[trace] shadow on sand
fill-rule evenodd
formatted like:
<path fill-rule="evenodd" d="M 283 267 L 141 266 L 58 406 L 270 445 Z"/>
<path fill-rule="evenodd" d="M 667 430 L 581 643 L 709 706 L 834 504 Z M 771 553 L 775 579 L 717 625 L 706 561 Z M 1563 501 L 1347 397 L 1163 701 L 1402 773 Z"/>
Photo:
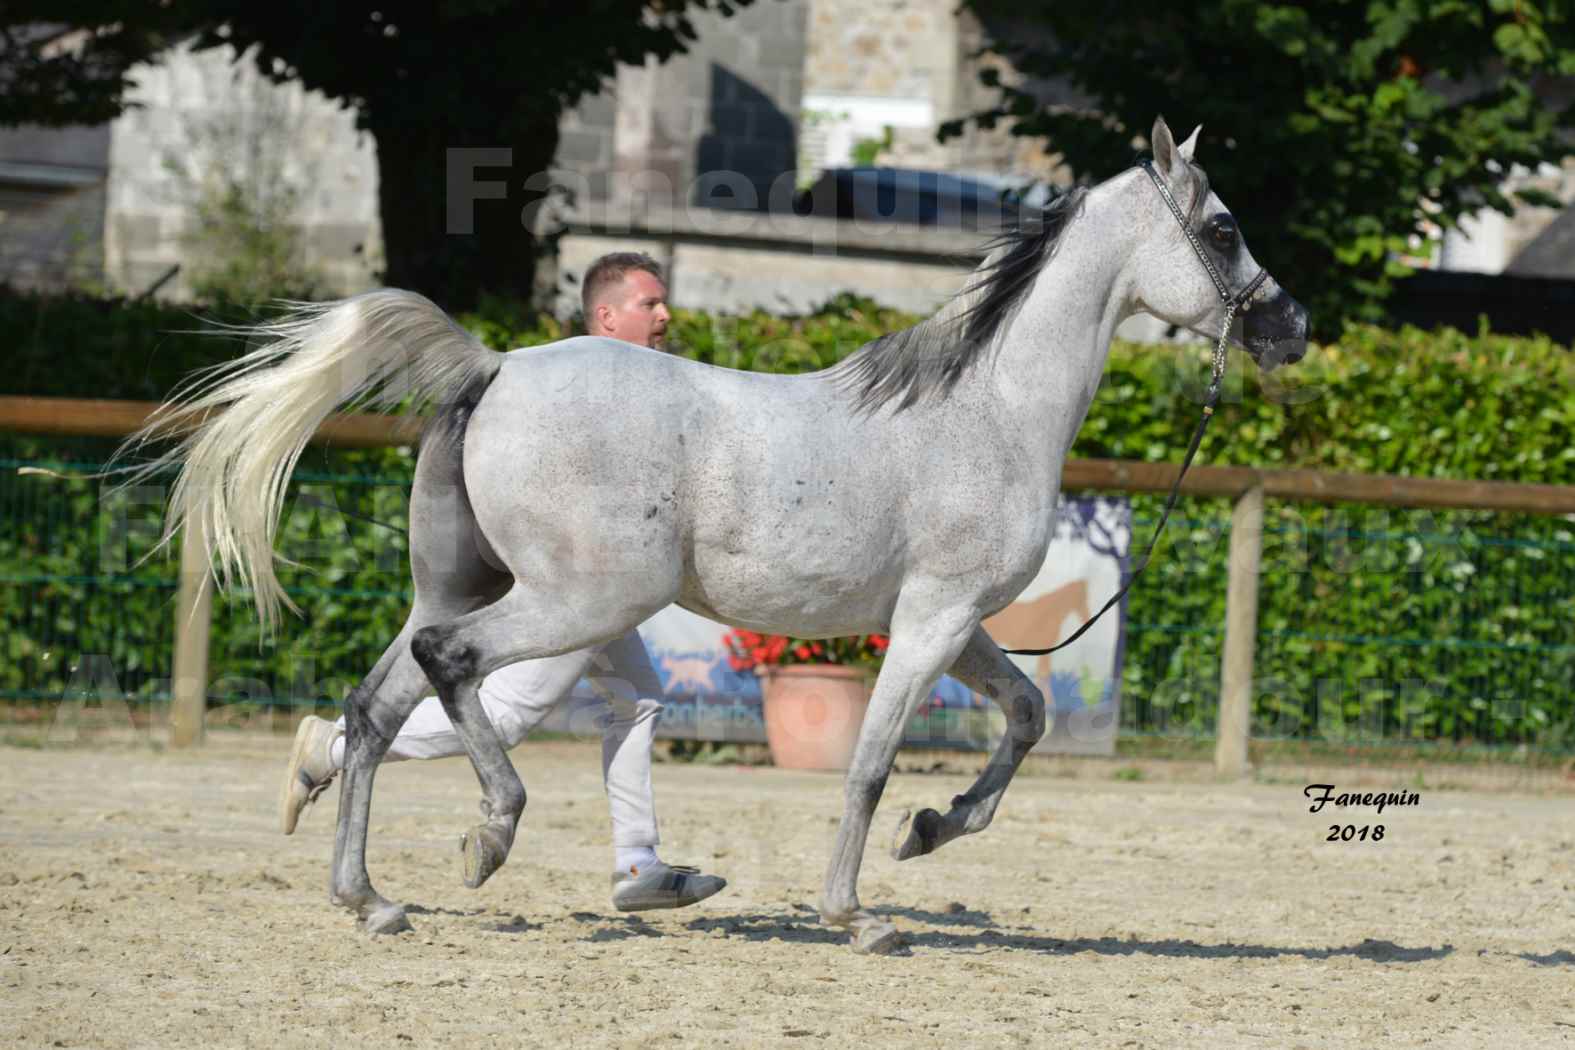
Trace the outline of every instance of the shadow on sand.
<path fill-rule="evenodd" d="M 459 918 L 472 918 L 486 914 L 489 909 L 483 908 L 459 909 L 440 907 L 429 907 L 414 903 L 405 903 L 404 908 L 407 915 L 416 916 L 428 915 L 435 916 L 445 916 Z"/>
<path fill-rule="evenodd" d="M 1297 947 L 1228 942 L 1204 943 L 1189 939 L 1089 938 L 1061 938 L 1002 928 L 990 914 L 976 910 L 934 912 L 911 908 L 872 908 L 877 915 L 931 928 L 921 930 L 903 929 L 906 946 L 961 952 L 979 952 L 997 949 L 1025 950 L 1053 956 L 1073 956 L 1087 951 L 1106 956 L 1138 955 L 1206 959 L 1294 957 L 1315 960 L 1350 957 L 1383 963 L 1416 963 L 1446 958 L 1455 952 L 1453 945 L 1407 947 L 1388 940 L 1368 938 L 1354 945 L 1331 947 Z M 784 910 L 698 917 L 683 924 L 685 930 L 705 934 L 720 930 L 724 937 L 803 944 L 847 945 L 847 932 L 820 924 L 814 910 L 802 904 Z M 637 916 L 576 912 L 568 918 L 577 923 L 595 926 L 586 940 L 594 943 L 663 936 L 663 929 Z M 1575 964 L 1575 954 L 1562 951 L 1545 956 L 1520 956 L 1538 965 Z M 525 934 L 541 929 L 542 924 L 517 921 L 491 927 L 498 932 Z"/>
<path fill-rule="evenodd" d="M 989 914 L 974 910 L 940 913 L 910 908 L 872 908 L 876 915 L 942 929 L 903 930 L 907 946 L 959 951 L 977 951 L 1006 948 L 1066 957 L 1088 951 L 1107 956 L 1143 955 L 1210 959 L 1296 957 L 1317 960 L 1348 956 L 1377 962 L 1412 963 L 1444 958 L 1455 952 L 1453 945 L 1406 947 L 1387 940 L 1368 938 L 1355 945 L 1332 947 L 1296 947 L 1227 942 L 1213 944 L 1181 939 L 1060 938 L 1001 928 Z M 812 916 L 787 911 L 776 913 L 767 912 L 691 920 L 685 927 L 703 933 L 720 927 L 727 935 L 752 940 L 845 944 L 848 936 L 842 931 L 820 925 Z"/>
<path fill-rule="evenodd" d="M 1528 953 L 1516 953 L 1518 957 L 1539 966 L 1575 965 L 1575 953 L 1565 950 L 1558 950 L 1545 955 L 1539 955 Z"/>

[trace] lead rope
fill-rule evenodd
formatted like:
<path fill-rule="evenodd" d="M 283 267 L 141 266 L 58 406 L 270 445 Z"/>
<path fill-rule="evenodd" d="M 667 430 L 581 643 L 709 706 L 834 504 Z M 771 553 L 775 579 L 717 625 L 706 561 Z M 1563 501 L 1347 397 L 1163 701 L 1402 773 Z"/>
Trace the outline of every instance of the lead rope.
<path fill-rule="evenodd" d="M 1082 624 L 1070 637 L 1051 647 L 1034 649 L 1014 649 L 1002 650 L 1009 655 L 1048 655 L 1074 643 L 1098 620 L 1124 597 L 1132 585 L 1147 566 L 1153 550 L 1178 499 L 1180 486 L 1200 445 L 1205 430 L 1213 415 L 1220 391 L 1223 369 L 1225 341 L 1223 335 L 1215 353 L 1212 379 L 1202 414 L 1194 430 L 1179 473 L 1171 488 L 1159 522 L 1147 545 L 1121 587 L 1093 616 Z M 1235 307 L 1227 306 L 1225 331 L 1227 331 Z"/>
<path fill-rule="evenodd" d="M 1009 655 L 1048 655 L 1074 643 L 1111 608 L 1120 602 L 1147 565 L 1179 496 L 1180 487 L 1200 445 L 1205 430 L 1213 417 L 1222 388 L 1230 329 L 1237 311 L 1250 309 L 1250 302 L 1268 275 L 1263 269 L 1238 295 L 1233 296 L 1191 229 L 1169 189 L 1146 159 L 1141 165 L 1155 184 L 1212 280 L 1225 308 L 1219 336 L 1213 352 L 1210 384 L 1200 418 L 1194 430 L 1179 473 L 1170 489 L 1159 523 L 1132 570 L 1116 593 L 1069 637 L 1056 645 L 1047 648 L 1002 650 Z"/>

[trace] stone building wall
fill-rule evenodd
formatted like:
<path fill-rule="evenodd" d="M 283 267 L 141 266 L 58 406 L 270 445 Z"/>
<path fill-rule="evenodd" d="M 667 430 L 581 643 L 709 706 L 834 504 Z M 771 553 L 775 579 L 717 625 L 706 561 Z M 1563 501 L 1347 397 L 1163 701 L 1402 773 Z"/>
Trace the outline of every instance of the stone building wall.
<path fill-rule="evenodd" d="M 158 294 L 179 299 L 191 294 L 187 235 L 193 222 L 189 187 L 170 175 L 171 163 L 196 171 L 208 166 L 269 165 L 303 192 L 296 219 L 304 235 L 306 263 L 333 292 L 348 293 L 370 287 L 381 260 L 375 143 L 356 129 L 351 111 L 297 85 L 273 85 L 230 52 L 177 49 L 135 70 L 134 107 L 111 125 L 105 246 L 106 269 L 113 285 L 133 293 L 149 287 L 179 261 L 188 266 Z M 756 210 L 793 188 L 803 67 L 806 1 L 785 0 L 746 7 L 729 19 L 708 11 L 693 16 L 700 37 L 688 52 L 666 63 L 620 68 L 603 91 L 584 99 L 561 120 L 555 179 L 575 192 L 577 202 L 637 212 L 646 206 Z M 214 126 L 240 129 L 239 141 L 267 144 L 267 155 L 209 148 Z"/>
<path fill-rule="evenodd" d="M 293 220 L 302 232 L 304 263 L 328 290 L 345 294 L 371 287 L 381 259 L 375 146 L 370 136 L 355 129 L 353 112 L 298 84 L 274 85 L 226 48 L 200 52 L 177 48 L 133 71 L 136 86 L 130 96 L 137 104 L 112 123 L 105 236 L 105 268 L 111 283 L 133 294 L 151 286 L 176 263 L 185 263 L 179 276 L 160 288 L 161 297 L 189 297 L 192 263 L 185 236 L 194 226 L 193 182 L 176 176 L 171 169 L 184 169 L 199 181 L 205 172 L 262 173 L 269 182 L 295 187 L 301 193 Z"/>
<path fill-rule="evenodd" d="M 1564 157 L 1561 165 L 1545 164 L 1540 171 L 1524 175 L 1524 183 L 1556 196 L 1565 206 L 1560 209 L 1522 207 L 1507 221 L 1508 259 L 1507 271 L 1517 275 L 1567 278 L 1575 277 L 1575 210 L 1575 156 Z"/>
<path fill-rule="evenodd" d="M 648 227 L 651 214 L 678 215 L 685 228 L 702 228 L 718 212 L 757 212 L 772 207 L 785 209 L 794 191 L 808 0 L 779 0 L 743 8 L 730 18 L 708 11 L 693 16 L 699 38 L 687 53 L 662 63 L 620 67 L 603 92 L 586 98 L 564 117 L 554 179 L 573 190 L 575 222 L 601 231 L 597 238 L 565 238 L 555 264 L 553 301 L 563 313 L 573 313 L 585 265 L 605 250 L 653 248 L 635 232 Z M 674 301 L 684 306 L 711 307 L 728 300 L 706 296 L 700 283 L 673 287 Z"/>
<path fill-rule="evenodd" d="M 853 143 L 861 139 L 880 139 L 885 127 L 891 127 L 891 143 L 880 159 L 894 166 L 935 169 L 948 167 L 949 151 L 935 141 L 935 127 L 953 111 L 960 57 L 954 5 L 950 0 L 812 0 L 804 63 L 806 121 L 812 125 L 803 155 L 806 181 L 817 167 L 848 164 Z"/>
<path fill-rule="evenodd" d="M 797 315 L 813 310 L 840 293 L 852 291 L 889 306 L 926 314 L 959 290 L 978 261 L 982 237 L 958 230 L 769 213 L 650 207 L 634 220 L 609 227 L 593 209 L 565 215 L 568 231 L 560 243 L 560 264 L 565 273 L 578 274 L 603 253 L 621 250 L 645 251 L 663 263 L 671 300 L 676 306 L 732 313 L 756 310 Z M 554 311 L 567 318 L 578 310 L 579 283 L 566 280 Z"/>
<path fill-rule="evenodd" d="M 46 128 L 26 126 L 0 130 L 0 282 L 17 288 L 54 289 L 68 286 L 94 288 L 103 281 L 102 249 L 109 136 L 107 127 Z"/>
<path fill-rule="evenodd" d="M 784 176 L 790 190 L 795 164 L 803 68 L 806 0 L 782 0 L 745 7 L 729 18 L 712 11 L 693 15 L 698 37 L 688 52 L 663 63 L 621 67 L 602 93 L 588 97 L 564 117 L 556 167 L 582 199 L 674 207 L 685 203 L 732 210 L 763 208 Z"/>
<path fill-rule="evenodd" d="M 1546 163 L 1536 172 L 1519 169 L 1512 171 L 1502 186 L 1506 192 L 1532 188 L 1561 199 L 1566 208 L 1556 209 L 1521 205 L 1511 217 L 1489 209 L 1462 218 L 1458 227 L 1445 231 L 1434 228 L 1414 265 L 1453 271 L 1493 274 L 1502 272 L 1523 277 L 1575 278 L 1575 221 L 1571 217 L 1570 206 L 1575 204 L 1575 156 L 1569 156 L 1560 164 Z"/>
<path fill-rule="evenodd" d="M 1003 66 L 997 59 L 973 57 L 986 40 L 976 20 L 968 13 L 957 11 L 954 0 L 812 0 L 805 58 L 806 150 L 800 152 L 802 167 L 848 165 L 853 142 L 882 138 L 885 127 L 891 128 L 891 144 L 880 152 L 878 162 L 888 166 L 1012 176 L 1050 175 L 1055 168 L 1037 143 L 1012 138 L 1004 128 L 984 131 L 969 126 L 961 137 L 940 144 L 935 137 L 942 122 L 970 114 L 993 100 L 993 93 L 977 81 L 984 64 Z"/>
<path fill-rule="evenodd" d="M 992 129 L 981 129 L 970 123 L 959 138 L 951 140 L 950 164 L 959 169 L 992 172 L 1049 181 L 1062 185 L 1070 184 L 1071 174 L 1039 139 L 1013 136 L 1005 122 Z M 953 116 L 962 116 L 991 106 L 999 100 L 997 91 L 983 84 L 978 77 L 982 69 L 993 68 L 1004 83 L 1021 83 L 1022 78 L 1009 63 L 997 56 L 986 53 L 980 57 L 969 57 L 959 68 Z M 987 32 L 971 14 L 961 14 L 958 19 L 959 44 L 963 55 L 974 56 L 988 42 Z M 1072 99 L 1071 92 L 1062 86 L 1043 85 L 1041 97 Z"/>

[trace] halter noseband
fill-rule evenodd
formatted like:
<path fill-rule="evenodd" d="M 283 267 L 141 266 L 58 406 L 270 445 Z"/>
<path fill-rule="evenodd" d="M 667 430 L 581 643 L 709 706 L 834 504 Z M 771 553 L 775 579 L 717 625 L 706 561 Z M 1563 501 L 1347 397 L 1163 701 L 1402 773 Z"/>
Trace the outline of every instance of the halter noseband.
<path fill-rule="evenodd" d="M 1210 278 L 1225 308 L 1225 312 L 1213 357 L 1211 383 L 1204 414 L 1212 414 L 1223 377 L 1229 332 L 1236 313 L 1250 310 L 1252 301 L 1267 278 L 1267 272 L 1261 267 L 1255 277 L 1239 292 L 1232 295 L 1224 279 L 1204 249 L 1173 196 L 1168 186 L 1154 168 L 1151 161 L 1145 159 L 1139 163 L 1155 185 Z"/>

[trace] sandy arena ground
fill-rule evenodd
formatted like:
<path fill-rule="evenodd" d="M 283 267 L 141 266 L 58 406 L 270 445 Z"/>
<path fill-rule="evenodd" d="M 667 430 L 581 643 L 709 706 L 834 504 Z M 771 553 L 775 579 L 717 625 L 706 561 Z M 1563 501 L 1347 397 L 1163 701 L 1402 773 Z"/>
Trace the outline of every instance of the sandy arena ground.
<path fill-rule="evenodd" d="M 990 831 L 903 865 L 886 855 L 891 828 L 903 807 L 942 804 L 969 783 L 965 775 L 894 775 L 860 882 L 865 904 L 895 917 L 912 944 L 908 958 L 857 957 L 812 911 L 841 803 L 838 777 L 742 767 L 657 766 L 666 855 L 729 876 L 726 892 L 692 909 L 630 917 L 613 911 L 607 898 L 607 829 L 595 743 L 529 743 L 515 752 L 531 797 L 514 858 L 479 892 L 462 888 L 457 837 L 475 818 L 478 787 L 463 760 L 389 767 L 379 778 L 369 867 L 384 894 L 411 904 L 415 933 L 372 940 L 325 900 L 336 789 L 288 840 L 274 831 L 274 794 L 288 740 L 220 733 L 199 753 L 107 746 L 41 750 L 0 746 L 0 1044 L 36 1047 L 558 1046 L 708 1046 L 1465 1047 L 1516 1048 L 1575 1044 L 1575 835 L 1569 798 L 1422 789 L 1420 807 L 1386 811 L 1382 843 L 1325 843 L 1334 816 L 1308 814 L 1299 783 L 1221 785 L 1021 776 Z"/>

